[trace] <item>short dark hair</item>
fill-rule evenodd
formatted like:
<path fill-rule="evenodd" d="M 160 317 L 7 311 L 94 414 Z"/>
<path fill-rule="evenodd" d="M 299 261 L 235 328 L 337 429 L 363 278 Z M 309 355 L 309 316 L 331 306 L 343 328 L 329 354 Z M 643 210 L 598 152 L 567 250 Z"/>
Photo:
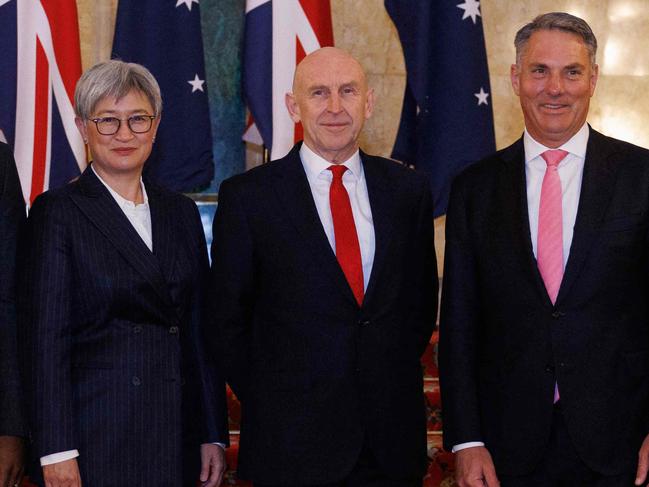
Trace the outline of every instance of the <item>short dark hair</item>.
<path fill-rule="evenodd" d="M 537 16 L 529 23 L 523 26 L 516 34 L 514 42 L 516 50 L 516 63 L 519 64 L 523 52 L 532 34 L 540 30 L 558 30 L 574 34 L 580 37 L 583 41 L 589 53 L 591 62 L 594 65 L 596 61 L 597 41 L 595 36 L 590 27 L 583 19 L 564 12 L 552 12 Z"/>

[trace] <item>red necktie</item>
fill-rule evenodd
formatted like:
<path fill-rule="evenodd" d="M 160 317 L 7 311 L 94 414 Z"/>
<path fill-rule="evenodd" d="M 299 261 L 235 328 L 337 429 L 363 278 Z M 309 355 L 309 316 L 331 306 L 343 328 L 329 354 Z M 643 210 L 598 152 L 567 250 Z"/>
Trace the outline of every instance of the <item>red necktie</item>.
<path fill-rule="evenodd" d="M 553 304 L 555 303 L 563 276 L 563 253 L 562 190 L 561 183 L 558 173 L 558 165 L 566 156 L 568 152 L 561 150 L 547 150 L 541 154 L 547 165 L 546 171 L 542 183 L 539 212 L 539 217 L 537 243 L 537 264 L 548 293 Z M 560 396 L 557 383 L 555 381 L 554 403 L 559 402 Z"/>
<path fill-rule="evenodd" d="M 360 247 L 348 193 L 342 182 L 342 177 L 347 168 L 342 165 L 333 165 L 328 168 L 333 174 L 329 197 L 335 237 L 335 251 L 337 259 L 350 286 L 358 304 L 361 305 L 364 297 L 364 283 Z"/>

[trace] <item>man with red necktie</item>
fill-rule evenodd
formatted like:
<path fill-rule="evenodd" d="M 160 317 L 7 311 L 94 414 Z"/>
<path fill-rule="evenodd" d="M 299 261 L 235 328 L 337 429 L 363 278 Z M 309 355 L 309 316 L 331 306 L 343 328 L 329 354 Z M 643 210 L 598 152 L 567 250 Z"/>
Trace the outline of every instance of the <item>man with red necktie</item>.
<path fill-rule="evenodd" d="M 372 113 L 374 97 L 359 63 L 345 51 L 326 47 L 307 56 L 297 67 L 292 92 L 286 95 L 286 105 L 293 120 L 303 124 L 304 138 L 287 156 L 222 183 L 214 228 L 211 292 L 213 324 L 205 333 L 215 355 L 222 357 L 231 387 L 241 401 L 242 412 L 238 475 L 254 481 L 255 486 L 367 486 L 419 487 L 427 465 L 425 419 L 420 358 L 433 330 L 437 305 L 437 278 L 433 239 L 433 209 L 428 180 L 416 172 L 394 162 L 360 152 L 358 140 L 363 124 Z"/>
<path fill-rule="evenodd" d="M 455 452 L 459 487 L 573 486 L 604 487 L 646 485 L 649 457 L 649 151 L 598 133 L 585 122 L 598 77 L 596 38 L 585 20 L 557 12 L 541 15 L 519 30 L 515 38 L 516 62 L 511 68 L 512 87 L 520 99 L 526 127 L 521 140 L 465 170 L 454 182 L 446 222 L 446 246 L 440 334 L 440 368 L 445 446 Z"/>

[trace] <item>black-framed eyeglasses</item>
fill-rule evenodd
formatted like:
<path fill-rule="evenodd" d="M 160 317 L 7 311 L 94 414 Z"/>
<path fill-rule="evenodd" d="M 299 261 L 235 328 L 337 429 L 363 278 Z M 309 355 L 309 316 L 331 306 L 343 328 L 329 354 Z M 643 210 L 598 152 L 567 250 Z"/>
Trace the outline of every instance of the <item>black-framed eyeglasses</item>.
<path fill-rule="evenodd" d="M 122 121 L 126 121 L 129 128 L 133 133 L 140 134 L 148 132 L 152 127 L 152 123 L 156 116 L 146 115 L 133 115 L 125 119 L 121 119 L 114 117 L 105 117 L 90 119 L 89 120 L 95 123 L 98 132 L 103 135 L 113 135 L 119 131 Z"/>

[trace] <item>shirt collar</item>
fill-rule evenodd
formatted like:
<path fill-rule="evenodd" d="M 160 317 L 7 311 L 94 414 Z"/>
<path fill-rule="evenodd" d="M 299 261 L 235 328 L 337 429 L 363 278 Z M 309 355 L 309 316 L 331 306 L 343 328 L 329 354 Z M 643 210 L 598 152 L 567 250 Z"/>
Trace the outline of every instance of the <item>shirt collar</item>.
<path fill-rule="evenodd" d="M 143 183 L 142 178 L 140 178 L 140 182 L 143 198 L 143 203 L 138 205 L 131 201 L 124 198 L 111 188 L 99 175 L 94 169 L 93 165 L 89 164 L 91 169 L 99 180 L 107 189 L 111 195 L 113 197 L 120 207 L 126 207 L 137 208 L 141 207 L 146 208 L 148 205 L 148 198 L 145 187 Z"/>
<path fill-rule="evenodd" d="M 307 176 L 311 180 L 316 178 L 325 171 L 331 174 L 328 170 L 332 163 L 321 157 L 308 147 L 306 143 L 302 143 L 300 150 L 300 157 Z M 358 148 L 351 157 L 342 163 L 354 177 L 356 180 L 360 177 L 362 165 Z"/>
<path fill-rule="evenodd" d="M 587 123 L 584 124 L 577 133 L 562 145 L 557 148 L 568 152 L 583 159 L 585 159 L 586 152 L 589 135 L 589 129 Z M 544 152 L 551 149 L 533 139 L 526 128 L 523 136 L 525 155 L 525 162 L 527 163 L 539 156 Z"/>

